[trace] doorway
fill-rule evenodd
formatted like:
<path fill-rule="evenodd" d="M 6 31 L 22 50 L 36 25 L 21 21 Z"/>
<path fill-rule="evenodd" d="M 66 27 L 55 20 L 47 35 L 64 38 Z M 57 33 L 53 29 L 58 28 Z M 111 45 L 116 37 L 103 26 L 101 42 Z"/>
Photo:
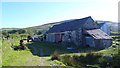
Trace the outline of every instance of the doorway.
<path fill-rule="evenodd" d="M 61 41 L 60 34 L 55 34 L 55 42 L 57 43 Z"/>

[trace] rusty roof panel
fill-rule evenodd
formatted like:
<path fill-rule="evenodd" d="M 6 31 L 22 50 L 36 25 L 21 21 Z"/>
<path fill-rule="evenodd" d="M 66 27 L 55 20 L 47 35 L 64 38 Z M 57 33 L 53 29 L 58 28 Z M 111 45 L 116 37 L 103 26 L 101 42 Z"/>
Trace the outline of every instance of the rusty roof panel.
<path fill-rule="evenodd" d="M 112 39 L 112 37 L 111 37 L 107 34 L 101 30 L 99 29 L 95 29 L 93 30 L 86 30 L 86 32 L 87 32 L 95 39 Z"/>

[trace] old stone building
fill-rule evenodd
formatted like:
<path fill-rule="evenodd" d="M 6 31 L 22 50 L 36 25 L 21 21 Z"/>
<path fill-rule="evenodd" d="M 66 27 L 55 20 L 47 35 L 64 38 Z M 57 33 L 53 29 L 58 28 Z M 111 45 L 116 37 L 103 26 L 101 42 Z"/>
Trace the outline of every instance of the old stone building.
<path fill-rule="evenodd" d="M 87 17 L 80 19 L 76 19 L 64 22 L 64 23 L 59 24 L 55 25 L 46 32 L 46 41 L 50 42 L 63 43 L 70 43 L 65 45 L 73 44 L 70 46 L 77 47 L 91 47 L 100 48 L 104 48 L 109 47 L 112 43 L 112 38 L 107 34 L 100 29 L 99 28 L 98 22 L 97 24 L 91 17 L 90 15 L 89 17 Z"/>

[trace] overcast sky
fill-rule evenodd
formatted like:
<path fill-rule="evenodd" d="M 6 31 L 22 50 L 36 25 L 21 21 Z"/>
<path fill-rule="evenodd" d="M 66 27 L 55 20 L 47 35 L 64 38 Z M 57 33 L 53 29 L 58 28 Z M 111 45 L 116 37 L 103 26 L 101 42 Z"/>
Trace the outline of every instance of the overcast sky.
<path fill-rule="evenodd" d="M 21 0 L 23 2 L 17 1 L 19 2 L 16 2 L 13 0 L 10 2 L 7 0 L 3 0 L 2 5 L 2 24 L 1 26 L 5 28 L 21 28 L 35 26 L 44 24 L 49 23 L 61 21 L 65 20 L 74 19 L 78 19 L 83 18 L 89 16 L 93 16 L 91 17 L 95 20 L 99 20 L 110 21 L 117 22 L 118 20 L 118 0 L 83 0 L 65 1 L 53 1 L 55 0 L 49 1 L 45 0 L 45 1 L 32 1 L 25 0 L 28 2 L 25 2 Z"/>

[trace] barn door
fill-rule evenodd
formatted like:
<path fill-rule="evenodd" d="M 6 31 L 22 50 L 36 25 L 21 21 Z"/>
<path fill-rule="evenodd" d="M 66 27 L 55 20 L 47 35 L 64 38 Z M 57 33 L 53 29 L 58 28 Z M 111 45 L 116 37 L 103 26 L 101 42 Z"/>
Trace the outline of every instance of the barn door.
<path fill-rule="evenodd" d="M 64 41 L 64 34 L 61 34 L 61 41 Z"/>
<path fill-rule="evenodd" d="M 86 45 L 89 47 L 95 47 L 94 40 L 92 37 L 85 37 L 86 39 Z"/>
<path fill-rule="evenodd" d="M 60 34 L 55 34 L 55 42 L 57 43 L 61 41 L 60 38 Z"/>

